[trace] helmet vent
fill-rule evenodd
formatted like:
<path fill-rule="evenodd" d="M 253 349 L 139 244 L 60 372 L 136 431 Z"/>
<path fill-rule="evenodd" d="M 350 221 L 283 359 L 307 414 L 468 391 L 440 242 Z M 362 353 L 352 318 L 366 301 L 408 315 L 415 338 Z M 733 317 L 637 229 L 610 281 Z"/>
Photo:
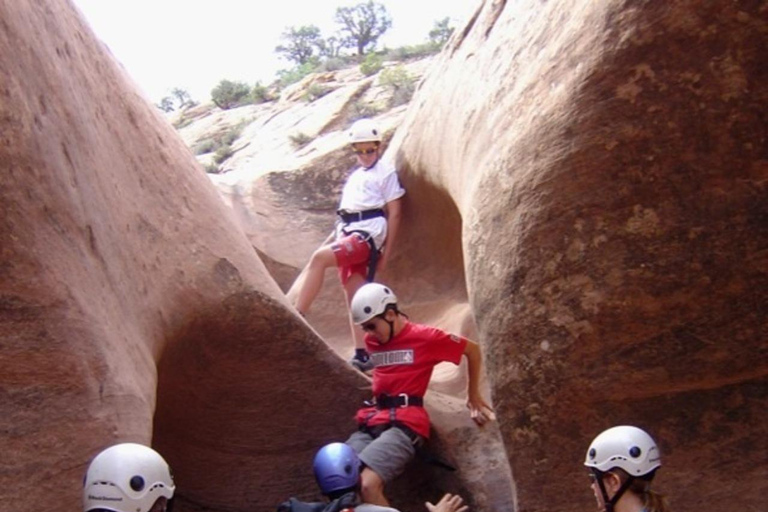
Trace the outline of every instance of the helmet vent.
<path fill-rule="evenodd" d="M 596 451 L 593 447 L 589 452 L 589 458 L 591 459 L 595 459 L 596 455 Z"/>
<path fill-rule="evenodd" d="M 130 480 L 130 486 L 133 491 L 138 492 L 142 491 L 144 488 L 145 484 L 144 480 L 141 476 L 135 475 L 137 476 L 133 476 Z"/>
<path fill-rule="evenodd" d="M 350 474 L 352 473 L 352 466 L 348 464 L 344 466 L 344 472 L 349 475 Z"/>
<path fill-rule="evenodd" d="M 371 313 L 372 310 L 370 306 L 365 306 L 364 309 L 364 311 L 366 314 Z"/>
<path fill-rule="evenodd" d="M 629 453 L 631 457 L 636 458 L 640 456 L 642 452 L 640 448 L 636 446 L 633 446 L 629 451 Z"/>

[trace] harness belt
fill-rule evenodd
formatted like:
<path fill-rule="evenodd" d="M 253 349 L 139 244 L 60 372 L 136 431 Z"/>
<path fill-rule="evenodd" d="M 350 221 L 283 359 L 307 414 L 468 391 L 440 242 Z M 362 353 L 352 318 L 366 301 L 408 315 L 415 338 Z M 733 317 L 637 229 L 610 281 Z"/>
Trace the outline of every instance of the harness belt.
<path fill-rule="evenodd" d="M 349 224 L 353 222 L 358 222 L 378 217 L 384 217 L 385 215 L 384 210 L 380 208 L 376 209 L 373 209 L 356 212 L 352 212 L 345 210 L 337 210 L 336 214 L 340 217 L 344 224 Z"/>
<path fill-rule="evenodd" d="M 370 427 L 364 424 L 359 426 L 359 430 L 368 434 L 374 438 L 378 438 L 384 432 L 392 428 L 397 428 L 403 432 L 411 441 L 415 446 L 419 447 L 424 444 L 424 438 L 407 426 L 399 422 L 381 424 Z"/>
<path fill-rule="evenodd" d="M 395 395 L 380 394 L 376 398 L 375 406 L 379 409 L 401 408 L 410 406 L 423 407 L 423 397 L 414 395 L 409 395 L 405 393 Z"/>

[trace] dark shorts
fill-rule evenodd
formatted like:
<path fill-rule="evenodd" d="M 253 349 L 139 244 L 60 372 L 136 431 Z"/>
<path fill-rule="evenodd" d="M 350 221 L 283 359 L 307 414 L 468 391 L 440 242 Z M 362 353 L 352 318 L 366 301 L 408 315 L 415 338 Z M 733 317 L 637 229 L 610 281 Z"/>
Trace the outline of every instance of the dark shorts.
<path fill-rule="evenodd" d="M 377 474 L 385 483 L 390 482 L 402 473 L 407 465 L 415 457 L 415 450 L 414 441 L 399 428 L 389 428 L 375 439 L 368 433 L 360 431 L 353 433 L 345 443 L 353 448 L 363 463 Z"/>
<path fill-rule="evenodd" d="M 336 261 L 339 272 L 339 276 L 343 285 L 346 285 L 350 278 L 354 274 L 359 274 L 365 278 L 367 276 L 369 260 L 371 255 L 371 248 L 368 242 L 360 235 L 355 233 L 337 240 L 332 244 L 332 248 Z"/>

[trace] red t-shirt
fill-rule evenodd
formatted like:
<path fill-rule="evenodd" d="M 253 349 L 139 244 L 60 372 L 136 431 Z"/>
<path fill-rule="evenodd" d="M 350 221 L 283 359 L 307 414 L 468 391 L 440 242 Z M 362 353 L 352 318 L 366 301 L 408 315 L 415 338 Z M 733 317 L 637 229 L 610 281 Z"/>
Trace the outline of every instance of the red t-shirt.
<path fill-rule="evenodd" d="M 423 397 L 426 392 L 434 366 L 441 362 L 450 362 L 458 365 L 464 352 L 467 340 L 462 337 L 450 334 L 433 327 L 407 322 L 402 330 L 386 344 L 380 345 L 374 336 L 368 334 L 364 337 L 367 349 L 376 364 L 373 374 L 372 388 L 374 396 L 381 394 L 395 396 L 402 393 Z M 423 406 L 395 407 L 396 419 L 427 439 L 429 436 L 430 419 Z M 391 422 L 389 409 L 378 410 L 374 406 L 359 409 L 356 416 L 357 423 L 372 426 Z"/>

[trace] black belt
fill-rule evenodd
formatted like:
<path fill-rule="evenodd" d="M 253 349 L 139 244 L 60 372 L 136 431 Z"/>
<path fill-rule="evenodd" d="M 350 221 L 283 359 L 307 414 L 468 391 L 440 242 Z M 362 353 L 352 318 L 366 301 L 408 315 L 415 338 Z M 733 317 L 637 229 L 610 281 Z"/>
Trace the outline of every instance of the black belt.
<path fill-rule="evenodd" d="M 356 212 L 351 212 L 344 210 L 338 210 L 337 214 L 345 224 L 349 224 L 353 222 L 358 222 L 378 217 L 385 217 L 384 209 L 375 209 L 367 210 Z"/>
<path fill-rule="evenodd" d="M 379 409 L 383 409 L 398 408 L 412 406 L 423 407 L 423 399 L 421 396 L 411 395 L 404 393 L 396 395 L 379 394 L 376 398 L 375 406 Z"/>
<path fill-rule="evenodd" d="M 384 432 L 392 428 L 397 428 L 406 434 L 406 435 L 416 447 L 420 447 L 424 442 L 424 438 L 409 427 L 398 422 L 381 424 L 371 427 L 364 425 L 359 425 L 359 430 L 372 436 L 374 439 L 379 437 Z"/>

